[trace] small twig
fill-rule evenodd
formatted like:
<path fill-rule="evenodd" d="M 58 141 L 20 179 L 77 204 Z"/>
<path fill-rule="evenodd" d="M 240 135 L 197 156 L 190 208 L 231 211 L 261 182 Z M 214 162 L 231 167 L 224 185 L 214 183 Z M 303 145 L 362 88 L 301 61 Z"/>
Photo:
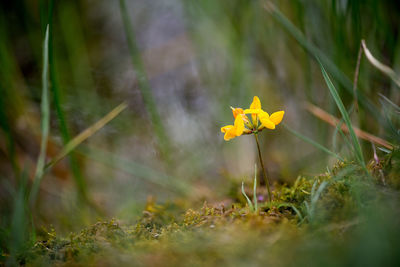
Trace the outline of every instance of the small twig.
<path fill-rule="evenodd" d="M 341 121 L 337 118 L 318 107 L 309 103 L 306 104 L 306 109 L 314 115 L 320 119 L 326 122 L 335 127 Z M 355 134 L 360 138 L 379 145 L 383 146 L 388 149 L 392 150 L 394 146 L 387 141 L 379 137 L 375 136 L 360 129 L 356 127 L 353 127 Z M 347 133 L 349 132 L 348 128 L 344 123 L 340 128 L 341 128 L 341 130 Z"/>

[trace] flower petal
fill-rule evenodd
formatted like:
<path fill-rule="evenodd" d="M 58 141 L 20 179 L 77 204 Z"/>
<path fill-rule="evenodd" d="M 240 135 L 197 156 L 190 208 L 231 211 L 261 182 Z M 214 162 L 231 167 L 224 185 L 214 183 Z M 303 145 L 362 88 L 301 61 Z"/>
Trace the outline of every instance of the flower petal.
<path fill-rule="evenodd" d="M 270 119 L 270 115 L 269 117 L 268 113 L 264 112 L 260 114 L 259 113 L 259 117 L 262 124 L 265 128 L 271 129 L 275 129 L 275 125 Z"/>
<path fill-rule="evenodd" d="M 231 125 L 226 125 L 228 126 L 221 127 L 221 132 L 225 133 L 229 130 L 235 126 Z"/>
<path fill-rule="evenodd" d="M 271 129 L 275 129 L 275 124 L 271 121 L 269 119 L 267 120 L 262 121 L 262 125 L 266 128 Z"/>
<path fill-rule="evenodd" d="M 232 128 L 226 132 L 224 136 L 224 140 L 227 141 L 236 137 L 235 130 L 236 129 Z"/>
<path fill-rule="evenodd" d="M 242 135 L 244 128 L 244 124 L 242 116 L 237 116 L 234 123 L 234 127 L 236 136 L 238 136 Z"/>
<path fill-rule="evenodd" d="M 269 114 L 266 112 L 262 110 L 261 111 L 258 115 L 260 119 L 260 120 L 265 119 L 269 119 Z"/>
<path fill-rule="evenodd" d="M 253 99 L 253 101 L 250 106 L 250 110 L 254 109 L 255 110 L 261 110 L 261 103 L 258 97 L 256 96 L 254 96 Z M 254 115 L 258 113 L 254 113 L 251 115 L 253 123 L 254 124 L 256 128 L 258 123 L 257 120 L 257 115 Z"/>
<path fill-rule="evenodd" d="M 278 125 L 282 120 L 285 112 L 283 111 L 279 111 L 277 112 L 273 112 L 275 113 L 271 114 L 270 119 L 275 125 Z"/>
<path fill-rule="evenodd" d="M 237 115 L 242 114 L 244 114 L 244 112 L 242 108 L 232 108 L 232 112 L 235 119 L 237 116 Z"/>
<path fill-rule="evenodd" d="M 250 109 L 261 109 L 261 103 L 258 97 L 256 96 L 254 96 L 253 101 L 250 106 Z"/>
<path fill-rule="evenodd" d="M 245 109 L 244 112 L 244 114 L 258 114 L 264 111 L 261 109 Z"/>

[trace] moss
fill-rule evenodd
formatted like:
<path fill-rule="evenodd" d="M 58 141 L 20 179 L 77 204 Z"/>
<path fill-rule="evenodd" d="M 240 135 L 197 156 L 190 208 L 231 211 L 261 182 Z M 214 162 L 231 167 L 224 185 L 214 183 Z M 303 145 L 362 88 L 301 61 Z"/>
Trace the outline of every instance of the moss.
<path fill-rule="evenodd" d="M 372 180 L 358 167 L 351 163 L 338 163 L 329 172 L 310 178 L 299 176 L 293 185 L 275 184 L 273 193 L 274 199 L 273 203 L 260 203 L 258 212 L 252 212 L 238 194 L 234 198 L 238 202 L 229 206 L 204 204 L 201 208 L 184 210 L 179 205 L 171 203 L 157 205 L 154 199 L 149 199 L 142 216 L 135 225 L 124 225 L 115 220 L 100 222 L 66 238 L 59 237 L 54 230 L 50 230 L 35 245 L 31 251 L 34 257 L 27 259 L 30 264 L 41 265 L 48 263 L 88 265 L 163 265 L 178 266 L 236 264 L 234 265 L 256 264 L 265 260 L 275 266 L 288 266 L 290 257 L 304 257 L 298 251 L 310 246 L 317 250 L 320 240 L 329 240 L 331 247 L 340 241 L 344 242 L 348 237 L 344 235 L 359 224 L 359 210 L 370 202 L 379 200 L 379 177 L 374 176 Z M 289 257 L 279 259 L 285 252 Z M 394 170 L 393 166 L 388 173 L 385 169 L 387 176 Z"/>

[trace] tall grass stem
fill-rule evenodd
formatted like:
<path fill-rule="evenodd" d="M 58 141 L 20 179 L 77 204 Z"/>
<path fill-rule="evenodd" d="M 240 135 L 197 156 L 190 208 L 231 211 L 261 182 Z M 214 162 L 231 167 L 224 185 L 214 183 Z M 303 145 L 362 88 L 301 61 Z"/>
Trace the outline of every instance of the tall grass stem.
<path fill-rule="evenodd" d="M 49 68 L 48 64 L 49 46 L 49 25 L 47 25 L 46 29 L 44 42 L 43 47 L 43 58 L 42 81 L 42 86 L 41 109 L 41 135 L 42 133 L 40 150 L 33 182 L 32 190 L 30 194 L 30 203 L 32 204 L 35 202 L 40 185 L 40 183 L 44 173 L 47 145 L 49 133 L 50 117 L 50 108 L 48 86 L 48 78 Z"/>
<path fill-rule="evenodd" d="M 324 68 L 324 67 L 320 61 L 318 60 L 324 78 L 330 92 L 338 108 L 342 115 L 343 119 L 346 124 L 348 128 L 355 154 L 356 158 L 363 168 L 366 170 L 366 167 L 363 155 L 360 144 L 354 130 L 348 113 L 336 89 L 330 79 Z"/>
<path fill-rule="evenodd" d="M 157 137 L 160 149 L 164 159 L 169 163 L 170 162 L 169 151 L 169 140 L 167 136 L 154 99 L 151 90 L 147 75 L 144 66 L 137 43 L 136 38 L 133 27 L 128 14 L 125 0 L 120 0 L 120 10 L 127 40 L 132 63 L 137 75 L 136 74 L 137 79 L 141 92 L 144 104 L 146 109 L 150 116 L 151 121 L 153 125 L 154 130 Z"/>

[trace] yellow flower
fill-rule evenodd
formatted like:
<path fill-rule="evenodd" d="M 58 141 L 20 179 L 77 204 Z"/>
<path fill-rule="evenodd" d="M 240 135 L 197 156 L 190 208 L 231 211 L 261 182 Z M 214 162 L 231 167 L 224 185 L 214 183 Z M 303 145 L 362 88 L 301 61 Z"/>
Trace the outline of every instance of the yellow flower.
<path fill-rule="evenodd" d="M 235 137 L 245 134 L 257 133 L 265 128 L 272 129 L 282 121 L 284 115 L 284 111 L 275 112 L 270 115 L 261 108 L 261 103 L 258 97 L 254 95 L 253 101 L 251 104 L 249 109 L 235 108 L 231 107 L 233 115 L 235 119 L 234 125 L 228 125 L 221 128 L 221 132 L 225 133 L 224 139 L 227 141 Z M 247 118 L 246 114 L 250 114 L 252 118 L 252 122 Z"/>
<path fill-rule="evenodd" d="M 242 108 L 235 108 L 231 107 L 234 118 L 238 117 L 236 116 L 239 115 L 244 114 L 244 112 Z"/>
<path fill-rule="evenodd" d="M 225 133 L 224 138 L 224 140 L 228 141 L 229 140 L 235 137 L 242 135 L 242 134 L 244 130 L 244 123 L 242 117 L 243 116 L 236 116 L 235 120 L 234 125 L 228 125 L 221 128 L 221 132 Z"/>
<path fill-rule="evenodd" d="M 256 96 L 253 97 L 253 101 L 250 105 L 250 110 L 261 110 L 261 103 L 258 97 Z M 254 124 L 257 124 L 257 117 L 256 115 L 252 113 L 251 118 L 252 116 L 252 120 Z"/>
<path fill-rule="evenodd" d="M 263 111 L 258 114 L 261 123 L 261 127 L 260 125 L 259 129 L 265 128 L 263 127 L 270 129 L 275 129 L 275 125 L 274 122 L 272 122 L 268 113 L 264 111 Z"/>

